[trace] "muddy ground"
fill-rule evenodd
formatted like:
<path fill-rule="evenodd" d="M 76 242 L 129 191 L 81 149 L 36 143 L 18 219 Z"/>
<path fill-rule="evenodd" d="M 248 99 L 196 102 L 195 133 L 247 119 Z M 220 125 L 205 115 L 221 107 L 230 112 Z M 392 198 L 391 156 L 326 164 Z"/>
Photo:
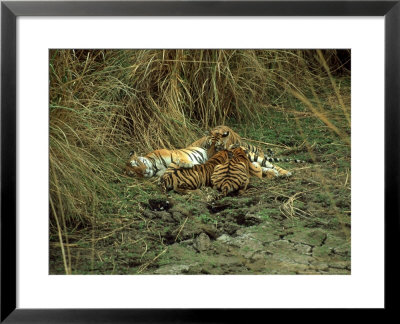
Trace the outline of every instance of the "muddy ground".
<path fill-rule="evenodd" d="M 160 194 L 153 195 L 134 205 L 127 205 L 132 198 L 129 186 L 124 189 L 125 200 L 117 200 L 110 210 L 109 219 L 101 221 L 83 236 L 79 229 L 70 235 L 70 250 L 73 267 L 76 273 L 99 274 L 351 274 L 350 225 L 349 200 L 334 200 L 320 189 L 323 170 L 317 165 L 302 165 L 293 169 L 294 175 L 290 178 L 262 179 L 253 178 L 247 191 L 242 196 L 230 196 L 218 201 L 213 200 L 217 193 L 208 187 L 186 196 L 170 192 L 167 197 Z M 64 273 L 58 249 L 50 249 L 55 253 L 50 262 L 51 272 Z M 343 174 L 336 191 L 343 194 L 347 175 Z M 291 184 L 295 186 L 301 182 L 302 192 L 292 189 Z M 105 221 L 112 223 L 105 232 Z M 323 178 L 326 186 L 330 186 L 328 178 Z"/>
<path fill-rule="evenodd" d="M 191 200 L 191 210 L 186 207 L 188 203 L 181 198 L 176 199 L 174 193 L 167 199 L 152 200 L 149 206 L 150 210 L 145 210 L 144 214 L 148 221 L 148 230 L 159 231 L 161 240 L 165 246 L 160 257 L 143 269 L 143 273 L 162 274 L 325 274 L 351 274 L 350 251 L 350 219 L 345 217 L 339 222 L 335 216 L 335 209 L 318 210 L 315 204 L 306 204 L 307 196 L 312 195 L 315 188 L 311 182 L 305 184 L 304 192 L 288 197 L 275 195 L 274 190 L 283 184 L 287 185 L 290 179 L 278 179 L 274 181 L 257 181 L 253 179 L 253 186 L 241 197 L 228 197 L 220 201 L 212 202 L 213 191 L 207 190 L 186 199 Z"/>

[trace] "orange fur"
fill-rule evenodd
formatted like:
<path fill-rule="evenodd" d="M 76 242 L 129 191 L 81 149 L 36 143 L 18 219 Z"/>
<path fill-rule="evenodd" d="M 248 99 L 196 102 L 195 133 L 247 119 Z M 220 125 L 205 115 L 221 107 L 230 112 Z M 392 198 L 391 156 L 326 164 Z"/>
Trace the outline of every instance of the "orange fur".
<path fill-rule="evenodd" d="M 184 194 L 191 190 L 195 190 L 203 186 L 210 186 L 211 182 L 211 177 L 216 166 L 224 162 L 228 159 L 228 155 L 226 149 L 217 153 L 204 164 L 200 165 L 196 165 L 192 168 L 184 169 L 174 165 L 170 166 L 161 178 L 160 182 L 162 190 L 165 194 L 168 190 L 173 190 L 179 193 Z"/>
<path fill-rule="evenodd" d="M 223 144 L 221 141 L 221 136 L 218 134 L 207 140 L 203 147 L 193 147 L 193 146 L 183 149 L 176 150 L 160 149 L 152 152 L 143 157 L 137 156 L 133 153 L 131 156 L 125 167 L 125 173 L 130 176 L 145 177 L 162 176 L 166 169 L 172 164 L 174 164 L 179 167 L 186 168 L 190 168 L 196 165 L 204 163 L 217 152 L 223 148 Z"/>
<path fill-rule="evenodd" d="M 235 132 L 227 126 L 223 125 L 219 125 L 212 129 L 209 135 L 203 137 L 191 144 L 192 146 L 196 146 L 203 147 L 212 137 L 217 135 L 221 136 L 221 140 L 224 145 L 224 149 L 229 149 L 231 145 L 238 144 L 244 146 L 248 150 L 252 152 L 256 153 L 260 155 L 264 155 L 263 151 L 258 147 L 246 143 L 241 139 L 240 135 Z"/>
<path fill-rule="evenodd" d="M 226 196 L 229 192 L 239 191 L 239 195 L 246 190 L 249 182 L 250 175 L 262 178 L 262 171 L 261 167 L 253 165 L 248 158 L 244 150 L 240 147 L 228 150 L 228 152 L 231 157 L 224 163 L 216 166 L 213 174 L 211 177 L 211 181 L 214 189 L 216 189 L 222 192 L 219 198 Z"/>

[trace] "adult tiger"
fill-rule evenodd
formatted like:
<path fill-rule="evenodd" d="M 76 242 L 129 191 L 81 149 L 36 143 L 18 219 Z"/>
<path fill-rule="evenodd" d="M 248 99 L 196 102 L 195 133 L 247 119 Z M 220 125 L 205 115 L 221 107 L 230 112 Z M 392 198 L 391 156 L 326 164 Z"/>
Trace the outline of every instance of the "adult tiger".
<path fill-rule="evenodd" d="M 191 144 L 191 146 L 204 147 L 210 140 L 214 136 L 220 136 L 226 150 L 232 145 L 235 144 L 241 145 L 247 149 L 250 152 L 263 156 L 264 154 L 261 148 L 247 143 L 243 141 L 239 134 L 235 132 L 227 126 L 223 125 L 219 125 L 213 129 L 205 136 Z"/>
<path fill-rule="evenodd" d="M 165 193 L 170 190 L 172 190 L 185 195 L 189 190 L 195 190 L 204 186 L 211 186 L 211 179 L 214 169 L 217 165 L 225 162 L 228 158 L 228 150 L 221 150 L 203 164 L 199 165 L 195 165 L 191 168 L 178 168 L 180 167 L 172 163 L 160 179 L 161 190 Z"/>
<path fill-rule="evenodd" d="M 147 177 L 162 176 L 169 165 L 173 164 L 183 168 L 190 168 L 196 165 L 204 163 L 218 151 L 222 149 L 224 145 L 221 141 L 221 135 L 216 135 L 209 138 L 203 147 L 199 147 L 191 146 L 184 149 L 171 150 L 163 149 L 156 150 L 143 157 L 141 156 L 136 156 L 132 151 L 129 160 L 126 164 L 125 169 L 125 173 L 130 176 Z"/>
<path fill-rule="evenodd" d="M 216 198 L 219 199 L 229 194 L 229 193 L 239 191 L 239 194 L 243 193 L 246 189 L 248 185 L 250 176 L 255 176 L 262 179 L 262 168 L 253 164 L 249 159 L 245 151 L 242 147 L 238 147 L 228 150 L 228 157 L 227 161 L 215 167 L 211 179 L 211 183 L 214 189 L 221 191 L 221 195 Z"/>

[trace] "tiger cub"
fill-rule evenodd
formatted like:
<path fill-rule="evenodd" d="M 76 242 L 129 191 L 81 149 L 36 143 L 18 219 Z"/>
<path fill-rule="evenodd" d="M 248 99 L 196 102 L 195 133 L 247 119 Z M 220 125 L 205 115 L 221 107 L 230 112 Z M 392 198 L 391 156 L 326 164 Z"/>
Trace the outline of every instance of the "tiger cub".
<path fill-rule="evenodd" d="M 195 165 L 191 168 L 178 168 L 180 167 L 172 163 L 160 179 L 161 190 L 165 193 L 170 190 L 172 190 L 185 195 L 189 190 L 195 190 L 200 188 L 203 186 L 211 186 L 211 177 L 214 171 L 214 169 L 217 165 L 225 162 L 228 158 L 228 150 L 221 150 L 203 164 L 199 165 Z"/>
<path fill-rule="evenodd" d="M 217 199 L 227 196 L 229 193 L 239 191 L 239 194 L 243 193 L 246 189 L 248 185 L 250 176 L 255 176 L 262 179 L 262 167 L 252 164 L 242 147 L 238 147 L 228 151 L 228 160 L 222 164 L 216 166 L 211 177 L 211 183 L 214 189 L 221 191 L 221 195 Z"/>
<path fill-rule="evenodd" d="M 191 146 L 205 147 L 203 146 L 214 136 L 220 136 L 225 149 L 229 149 L 230 145 L 237 144 L 243 147 L 250 152 L 263 156 L 264 154 L 261 148 L 247 143 L 243 141 L 239 134 L 235 132 L 227 126 L 223 125 L 219 125 L 214 128 L 205 136 L 191 144 Z"/>
<path fill-rule="evenodd" d="M 145 177 L 151 177 L 156 176 L 161 177 L 169 166 L 172 164 L 184 168 L 190 168 L 196 165 L 204 163 L 218 151 L 223 149 L 223 145 L 220 134 L 209 138 L 203 147 L 193 147 L 193 146 L 183 149 L 174 150 L 162 149 L 156 150 L 143 157 L 141 156 L 136 156 L 132 151 L 130 157 L 130 158 L 125 167 L 125 174 L 130 176 Z"/>

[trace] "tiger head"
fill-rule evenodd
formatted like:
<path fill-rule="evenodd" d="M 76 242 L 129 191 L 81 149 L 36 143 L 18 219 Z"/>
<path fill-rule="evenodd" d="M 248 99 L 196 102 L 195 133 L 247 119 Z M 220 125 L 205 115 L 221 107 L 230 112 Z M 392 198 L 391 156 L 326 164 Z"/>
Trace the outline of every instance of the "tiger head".
<path fill-rule="evenodd" d="M 224 139 L 224 134 L 218 133 L 208 133 L 206 138 L 206 142 L 204 148 L 207 149 L 207 154 L 209 158 L 211 157 L 218 152 L 225 149 L 225 144 L 226 146 Z M 225 135 L 226 137 L 228 134 Z"/>
<path fill-rule="evenodd" d="M 126 164 L 125 168 L 124 173 L 125 174 L 129 176 L 134 176 L 142 178 L 143 177 L 151 177 L 152 173 L 151 169 L 148 164 L 148 160 L 145 158 L 136 156 L 136 154 L 132 151 L 131 150 L 129 160 Z"/>
<path fill-rule="evenodd" d="M 229 127 L 222 125 L 220 125 L 211 130 L 207 136 L 207 143 L 214 141 L 218 141 L 221 149 L 225 149 L 229 148 L 230 145 L 241 142 L 240 141 L 240 136 L 231 129 Z"/>

